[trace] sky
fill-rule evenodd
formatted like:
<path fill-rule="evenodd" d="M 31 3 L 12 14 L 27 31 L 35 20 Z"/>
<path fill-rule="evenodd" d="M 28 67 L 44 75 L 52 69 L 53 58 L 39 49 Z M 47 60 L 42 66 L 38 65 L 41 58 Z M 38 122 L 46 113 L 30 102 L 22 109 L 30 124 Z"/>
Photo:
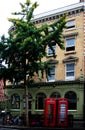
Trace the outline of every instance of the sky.
<path fill-rule="evenodd" d="M 8 30 L 11 26 L 11 24 L 8 20 L 8 18 L 12 18 L 13 17 L 12 13 L 14 12 L 18 12 L 21 8 L 20 3 L 25 3 L 26 0 L 0 0 L 0 35 L 1 37 L 4 33 L 7 37 Z M 36 1 L 38 1 L 36 2 L 40 5 L 36 8 L 38 9 L 35 9 L 34 14 L 38 14 L 41 13 L 55 9 L 66 6 L 68 6 L 68 5 L 77 3 L 81 0 L 61 0 L 57 1 L 59 0 L 31 0 L 32 4 L 33 3 Z"/>

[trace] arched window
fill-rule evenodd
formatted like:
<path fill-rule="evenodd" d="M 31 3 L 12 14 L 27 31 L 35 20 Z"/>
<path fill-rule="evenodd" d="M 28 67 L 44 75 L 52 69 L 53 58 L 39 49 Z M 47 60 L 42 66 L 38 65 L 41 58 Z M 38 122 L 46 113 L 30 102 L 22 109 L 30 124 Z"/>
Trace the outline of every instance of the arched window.
<path fill-rule="evenodd" d="M 20 96 L 18 94 L 14 94 L 12 95 L 11 96 L 11 108 L 14 109 L 20 109 Z"/>
<path fill-rule="evenodd" d="M 53 93 L 52 93 L 50 97 L 55 98 L 60 98 L 61 97 L 59 93 L 55 92 Z"/>
<path fill-rule="evenodd" d="M 44 109 L 44 103 L 46 96 L 44 93 L 38 93 L 36 96 L 36 103 L 35 108 L 38 109 Z"/>
<path fill-rule="evenodd" d="M 77 96 L 75 92 L 71 91 L 70 91 L 65 94 L 65 98 L 69 99 L 68 100 L 68 109 L 71 110 L 76 110 L 77 108 Z"/>
<path fill-rule="evenodd" d="M 29 110 L 31 110 L 31 106 L 32 98 L 31 94 L 28 94 L 28 106 Z M 26 106 L 26 100 L 24 95 L 23 97 L 23 107 L 25 110 Z"/>

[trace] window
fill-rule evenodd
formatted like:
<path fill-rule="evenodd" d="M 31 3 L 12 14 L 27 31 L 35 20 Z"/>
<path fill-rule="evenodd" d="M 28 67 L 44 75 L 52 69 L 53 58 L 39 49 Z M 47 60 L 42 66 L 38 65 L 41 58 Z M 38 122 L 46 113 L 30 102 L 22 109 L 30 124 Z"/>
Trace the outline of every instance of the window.
<path fill-rule="evenodd" d="M 67 64 L 66 65 L 66 80 L 73 80 L 75 77 L 75 72 L 74 74 L 75 68 L 75 63 L 69 63 Z"/>
<path fill-rule="evenodd" d="M 20 109 L 20 96 L 17 94 L 13 94 L 11 97 L 11 108 L 14 109 Z"/>
<path fill-rule="evenodd" d="M 48 31 L 51 32 L 53 32 L 53 28 L 51 27 L 49 27 Z"/>
<path fill-rule="evenodd" d="M 53 98 L 60 98 L 61 97 L 59 93 L 55 92 L 53 93 L 52 93 L 50 97 Z"/>
<path fill-rule="evenodd" d="M 53 56 L 53 53 L 56 54 L 56 44 L 54 44 L 52 45 L 53 51 L 48 45 L 47 55 L 49 56 Z"/>
<path fill-rule="evenodd" d="M 31 94 L 28 94 L 28 106 L 29 110 L 31 110 L 32 98 Z M 27 108 L 26 107 L 26 100 L 24 95 L 23 100 L 23 109 Z"/>
<path fill-rule="evenodd" d="M 44 104 L 46 96 L 44 93 L 38 93 L 36 96 L 36 107 L 35 105 L 36 109 L 44 109 Z"/>
<path fill-rule="evenodd" d="M 66 51 L 74 51 L 75 49 L 75 37 L 70 38 L 66 39 Z"/>
<path fill-rule="evenodd" d="M 67 22 L 66 25 L 67 29 L 72 28 L 76 27 L 75 26 L 75 20 L 71 20 Z"/>
<path fill-rule="evenodd" d="M 68 100 L 68 109 L 71 110 L 76 110 L 77 108 L 77 96 L 75 92 L 71 91 L 70 91 L 65 94 L 65 98 L 69 99 Z"/>
<path fill-rule="evenodd" d="M 48 73 L 47 76 L 47 81 L 51 82 L 49 81 L 55 81 L 55 66 L 51 66 L 51 68 L 50 68 Z"/>

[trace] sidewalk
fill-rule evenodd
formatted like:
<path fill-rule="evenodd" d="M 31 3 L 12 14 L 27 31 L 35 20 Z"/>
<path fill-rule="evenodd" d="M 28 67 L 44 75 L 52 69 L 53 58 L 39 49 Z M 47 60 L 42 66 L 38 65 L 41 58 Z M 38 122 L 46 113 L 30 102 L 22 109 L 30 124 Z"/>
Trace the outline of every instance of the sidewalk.
<path fill-rule="evenodd" d="M 62 127 L 64 128 L 60 127 L 32 127 L 18 126 L 9 126 L 5 125 L 7 126 L 0 126 L 0 128 L 11 128 L 23 130 L 84 130 L 85 128 L 83 127 Z"/>
<path fill-rule="evenodd" d="M 67 127 L 43 127 L 39 126 L 33 127 L 35 126 L 31 127 L 24 126 L 12 125 L 3 125 L 1 119 L 0 120 L 0 128 L 13 128 L 23 130 L 84 130 L 85 129 L 84 122 L 82 121 L 73 121 L 73 123 Z"/>
<path fill-rule="evenodd" d="M 70 127 L 39 127 L 41 126 L 37 127 L 38 126 L 34 127 L 28 127 L 24 126 L 10 125 L 0 125 L 0 128 L 13 128 L 23 130 L 84 130 L 85 129 L 84 124 L 82 121 L 76 121 L 72 124 L 74 125 Z"/>

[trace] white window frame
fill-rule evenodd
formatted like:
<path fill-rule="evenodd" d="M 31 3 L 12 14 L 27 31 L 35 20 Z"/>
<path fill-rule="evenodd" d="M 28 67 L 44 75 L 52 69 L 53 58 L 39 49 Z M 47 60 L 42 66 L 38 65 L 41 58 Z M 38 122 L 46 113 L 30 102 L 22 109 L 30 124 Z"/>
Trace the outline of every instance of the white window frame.
<path fill-rule="evenodd" d="M 53 52 L 49 46 L 47 48 L 47 56 L 53 56 Z M 55 55 L 56 53 L 56 44 L 53 44 L 52 46 L 54 50 Z"/>
<path fill-rule="evenodd" d="M 67 29 L 74 28 L 75 28 L 75 20 L 70 20 L 68 21 L 67 21 L 66 25 Z"/>
<path fill-rule="evenodd" d="M 66 63 L 65 66 L 65 79 L 68 80 L 75 80 L 75 63 L 73 62 L 71 63 Z M 74 69 L 72 70 L 67 70 L 67 65 L 72 65 L 70 64 L 74 64 L 73 68 L 74 66 Z M 72 76 L 67 76 L 67 73 L 74 73 L 74 75 Z"/>
<path fill-rule="evenodd" d="M 51 72 L 49 77 L 47 73 L 47 82 L 51 82 L 55 81 L 56 69 L 55 65 L 52 65 L 52 69 L 49 70 L 55 69 L 54 70 L 54 72 Z M 52 80 L 51 78 L 52 75 Z"/>
<path fill-rule="evenodd" d="M 76 40 L 75 36 L 67 38 L 66 37 L 66 52 L 73 51 L 75 51 L 75 45 Z M 74 49 L 72 50 L 67 50 L 67 48 L 71 48 L 69 47 L 74 47 Z M 72 41 L 70 40 L 74 40 L 74 42 Z M 69 40 L 69 44 L 68 42 Z"/>

